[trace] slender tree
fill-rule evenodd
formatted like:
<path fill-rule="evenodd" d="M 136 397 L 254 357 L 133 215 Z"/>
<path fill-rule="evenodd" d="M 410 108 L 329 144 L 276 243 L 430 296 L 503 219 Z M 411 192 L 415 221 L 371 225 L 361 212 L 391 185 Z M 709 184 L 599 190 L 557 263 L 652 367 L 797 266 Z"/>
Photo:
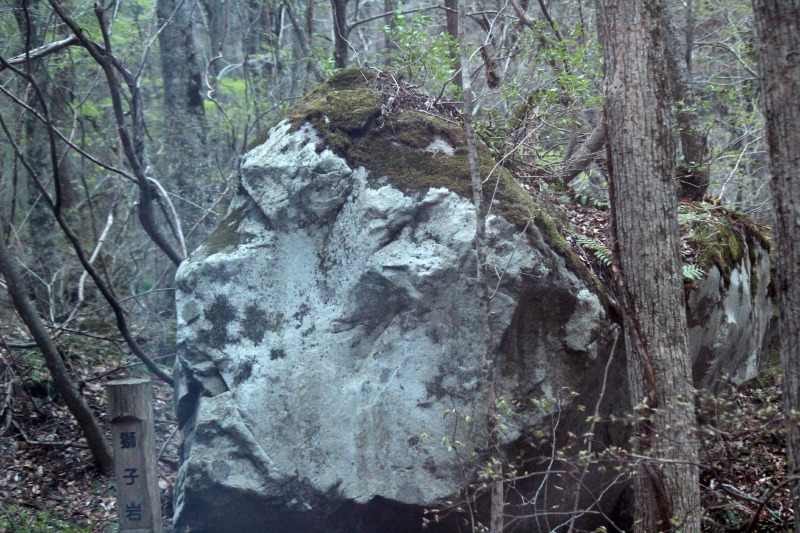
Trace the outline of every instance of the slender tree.
<path fill-rule="evenodd" d="M 158 35 L 162 71 L 165 126 L 165 140 L 170 149 L 165 158 L 165 172 L 179 195 L 184 195 L 192 204 L 199 201 L 189 190 L 208 166 L 204 156 L 207 152 L 204 102 L 201 92 L 203 88 L 202 73 L 193 33 L 194 24 L 192 14 L 195 9 L 195 2 L 184 0 L 157 0 L 156 5 L 157 16 L 162 27 Z"/>
<path fill-rule="evenodd" d="M 458 0 L 444 0 L 444 7 L 446 11 L 446 28 L 448 33 L 456 39 L 459 39 L 459 25 L 458 4 Z M 462 66 L 460 57 L 460 53 L 456 50 L 452 50 L 453 60 L 454 58 L 456 72 L 454 80 L 456 87 L 460 90 L 462 87 Z"/>
<path fill-rule="evenodd" d="M 633 405 L 639 421 L 637 425 L 638 470 L 634 480 L 636 503 L 636 531 L 649 532 L 679 530 L 685 533 L 700 531 L 700 506 L 690 363 L 687 345 L 688 334 L 682 281 L 675 193 L 675 155 L 669 120 L 670 91 L 663 51 L 663 34 L 659 25 L 662 6 L 658 0 L 598 0 L 598 22 L 605 60 L 605 109 L 610 150 L 612 215 L 616 244 L 618 295 L 624 314 L 628 369 Z"/>
<path fill-rule="evenodd" d="M 337 68 L 344 68 L 347 66 L 349 50 L 349 44 L 348 40 L 349 32 L 347 24 L 347 16 L 346 12 L 347 6 L 349 0 L 331 0 L 332 14 L 334 50 L 333 49 L 334 66 Z"/>
<path fill-rule="evenodd" d="M 11 201 L 19 203 L 16 210 L 20 217 L 12 222 L 25 231 L 27 241 L 33 244 L 27 251 L 30 255 L 31 268 L 42 279 L 52 279 L 61 266 L 56 250 L 57 246 L 56 233 L 52 218 L 38 191 L 29 181 L 24 179 Z M 15 0 L 12 5 L 23 49 L 29 51 L 41 45 L 47 30 L 47 12 L 41 4 L 20 0 Z M 47 175 L 52 162 L 49 156 L 46 127 L 30 114 L 26 114 L 24 120 L 25 156 L 35 165 L 39 173 Z M 48 96 L 52 89 L 50 80 L 44 63 L 28 57 L 19 67 L 30 76 L 38 79 L 41 92 Z M 19 93 L 27 94 L 26 104 L 40 112 L 43 111 L 34 91 L 24 80 L 19 80 L 27 87 Z M 41 286 L 38 284 L 31 286 L 37 296 L 37 301 L 43 304 L 48 301 L 47 295 L 42 293 Z"/>
<path fill-rule="evenodd" d="M 786 419 L 789 474 L 795 477 L 792 487 L 796 532 L 800 533 L 800 481 L 796 479 L 800 472 L 800 342 L 800 216 L 800 0 L 753 0 L 757 35 L 757 52 L 760 70 L 761 90 L 766 122 L 766 133 L 770 156 L 771 184 L 775 216 L 774 233 L 781 358 L 783 373 L 783 400 Z"/>
<path fill-rule="evenodd" d="M 108 475 L 113 469 L 113 459 L 110 448 L 96 419 L 84 399 L 74 385 L 58 349 L 27 296 L 28 291 L 16 265 L 14 260 L 2 240 L 0 238 L 0 272 L 3 276 L 15 310 L 23 321 L 34 339 L 43 356 L 57 391 L 78 423 L 86 438 L 93 457 L 100 470 Z"/>
<path fill-rule="evenodd" d="M 481 327 L 484 340 L 483 351 L 483 384 L 489 442 L 488 446 L 491 451 L 489 460 L 496 478 L 490 487 L 490 520 L 489 533 L 502 533 L 504 526 L 504 490 L 502 461 L 498 456 L 500 431 L 497 415 L 495 383 L 496 379 L 495 355 L 489 318 L 491 300 L 485 273 L 487 258 L 486 227 L 486 217 L 477 149 L 477 140 L 473 123 L 473 104 L 472 85 L 469 72 L 463 72 L 462 77 L 463 123 L 467 146 L 474 207 L 476 215 L 475 247 L 477 264 L 476 273 L 476 281 L 481 317 Z M 459 57 L 462 68 L 466 69 L 469 63 L 469 53 L 467 49 L 465 0 L 459 0 L 457 4 L 457 19 Z"/>
<path fill-rule="evenodd" d="M 705 161 L 705 139 L 700 127 L 700 117 L 695 107 L 696 103 L 689 73 L 688 56 L 685 52 L 685 46 L 679 35 L 676 23 L 677 14 L 669 1 L 664 1 L 661 13 L 665 42 L 664 50 L 672 97 L 676 109 L 675 118 L 678 129 L 682 156 L 682 161 L 678 168 L 679 197 L 691 200 L 701 200 L 707 191 L 709 184 L 709 173 Z"/>

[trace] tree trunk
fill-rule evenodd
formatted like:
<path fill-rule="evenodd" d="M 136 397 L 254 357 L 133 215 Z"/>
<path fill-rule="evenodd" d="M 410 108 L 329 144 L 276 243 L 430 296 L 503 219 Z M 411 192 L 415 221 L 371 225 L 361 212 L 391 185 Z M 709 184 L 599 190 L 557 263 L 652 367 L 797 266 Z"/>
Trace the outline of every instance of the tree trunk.
<path fill-rule="evenodd" d="M 691 375 L 687 343 L 688 333 L 685 312 L 675 194 L 675 157 L 669 122 L 670 96 L 660 28 L 661 6 L 657 0 L 598 0 L 598 22 L 605 59 L 605 106 L 610 149 L 609 165 L 612 175 L 610 190 L 616 246 L 618 294 L 625 318 L 625 334 L 632 401 L 639 423 L 637 430 L 638 454 L 649 457 L 639 461 L 634 482 L 636 501 L 636 531 L 649 532 L 679 530 L 685 533 L 700 531 L 700 506 Z"/>
<path fill-rule="evenodd" d="M 31 244 L 26 249 L 28 256 L 27 263 L 40 280 L 52 280 L 63 267 L 57 253 L 57 233 L 53 218 L 35 185 L 30 180 L 26 180 L 24 186 L 17 188 L 18 196 L 12 200 L 18 203 L 19 220 L 10 222 L 18 224 L 20 229 L 24 229 L 25 241 Z M 42 45 L 47 19 L 40 4 L 27 0 L 14 0 L 13 11 L 20 33 L 22 50 L 32 50 Z M 25 156 L 34 167 L 39 175 L 49 176 L 51 165 L 47 128 L 32 113 L 26 113 L 23 119 L 25 134 L 23 144 Z M 20 69 L 36 79 L 40 90 L 50 104 L 51 81 L 45 70 L 41 59 L 20 65 Z M 38 303 L 46 309 L 57 295 L 48 294 L 47 288 L 42 286 L 41 282 L 35 282 L 32 287 Z M 27 82 L 27 87 L 18 92 L 27 95 L 26 103 L 41 114 L 43 112 L 42 105 L 31 85 Z M 21 84 L 27 81 L 19 80 Z"/>
<path fill-rule="evenodd" d="M 348 34 L 346 18 L 346 8 L 348 0 L 331 0 L 333 19 L 334 53 L 334 66 L 339 69 L 345 68 L 347 64 L 349 48 L 348 40 Z"/>
<path fill-rule="evenodd" d="M 289 0 L 284 0 L 284 5 L 286 8 L 286 13 L 295 31 L 296 38 L 303 54 L 307 62 L 308 73 L 313 75 L 317 82 L 322 82 L 326 77 L 324 73 L 311 56 L 310 44 L 309 40 L 313 35 L 313 2 L 309 1 L 305 14 L 306 29 L 304 29 L 299 20 Z"/>
<path fill-rule="evenodd" d="M 384 48 L 383 53 L 386 66 L 390 66 L 391 61 L 389 54 L 392 50 L 396 49 L 396 45 L 391 38 L 390 33 L 396 29 L 397 24 L 394 15 L 391 15 L 386 18 L 386 27 L 388 27 L 389 31 L 384 31 Z M 398 9 L 397 0 L 384 0 L 384 12 L 391 13 Z"/>
<path fill-rule="evenodd" d="M 504 488 L 502 459 L 499 455 L 500 437 L 497 414 L 495 385 L 497 368 L 495 364 L 494 344 L 489 320 L 491 299 L 485 274 L 487 258 L 486 227 L 486 215 L 482 187 L 482 179 L 477 151 L 477 140 L 472 121 L 473 105 L 472 87 L 469 72 L 465 71 L 462 76 L 463 108 L 463 124 L 467 146 L 474 206 L 476 217 L 476 231 L 474 244 L 476 253 L 476 285 L 481 315 L 481 328 L 484 341 L 483 350 L 483 387 L 489 442 L 487 448 L 491 451 L 488 460 L 494 475 L 490 489 L 490 518 L 489 533 L 502 533 L 504 526 Z M 466 11 L 465 0 L 460 0 L 457 4 L 457 36 L 460 62 L 466 70 L 469 63 L 465 29 Z"/>
<path fill-rule="evenodd" d="M 800 474 L 800 337 L 800 221 L 800 0 L 753 0 L 757 38 L 757 53 L 760 70 L 761 88 L 766 120 L 766 133 L 770 156 L 771 181 L 775 218 L 773 229 L 775 249 L 781 359 L 783 374 L 783 399 L 787 433 L 786 441 L 790 476 Z M 800 483 L 796 479 L 792 485 L 796 533 L 800 533 Z"/>
<path fill-rule="evenodd" d="M 447 32 L 455 39 L 459 39 L 459 25 L 458 4 L 458 0 L 444 0 L 444 4 L 446 9 L 446 26 Z M 462 85 L 462 65 L 459 52 L 458 50 L 453 50 L 452 53 L 455 64 L 456 76 L 455 74 L 454 83 L 457 89 L 461 91 Z"/>
<path fill-rule="evenodd" d="M 589 136 L 564 162 L 559 176 L 565 183 L 569 183 L 582 172 L 586 171 L 602 149 L 606 143 L 606 129 L 605 125 L 601 120 L 593 129 Z"/>
<path fill-rule="evenodd" d="M 205 215 L 204 211 L 193 206 L 205 204 L 205 199 L 198 184 L 203 183 L 208 172 L 204 102 L 202 95 L 203 84 L 200 64 L 196 52 L 193 30 L 192 11 L 195 2 L 180 0 L 158 0 L 156 5 L 159 22 L 165 25 L 159 36 L 160 57 L 162 70 L 166 149 L 164 153 L 163 164 L 159 165 L 162 175 L 166 176 L 171 189 L 189 202 L 178 202 L 177 208 L 181 218 L 191 223 Z"/>
<path fill-rule="evenodd" d="M 661 14 L 665 38 L 664 50 L 672 97 L 676 110 L 675 116 L 679 133 L 680 143 L 683 159 L 678 168 L 679 198 L 698 201 L 704 197 L 709 185 L 709 169 L 704 165 L 705 153 L 705 139 L 700 127 L 700 119 L 695 109 L 695 101 L 688 69 L 686 47 L 682 45 L 675 22 L 676 15 L 668 1 L 663 3 Z"/>
<path fill-rule="evenodd" d="M 61 396 L 83 432 L 97 466 L 104 474 L 110 474 L 113 469 L 113 457 L 102 430 L 89 407 L 72 382 L 67 369 L 56 346 L 27 296 L 27 290 L 16 266 L 15 261 L 0 238 L 0 272 L 4 276 L 14 308 L 24 322 L 44 357 L 46 365 L 54 382 L 56 389 Z"/>
<path fill-rule="evenodd" d="M 201 92 L 203 87 L 201 70 L 195 49 L 191 13 L 194 2 L 176 0 L 157 0 L 157 14 L 160 23 L 165 25 L 159 35 L 159 41 L 163 83 L 163 95 L 167 113 L 171 115 L 184 115 L 198 117 L 204 116 L 204 107 Z"/>

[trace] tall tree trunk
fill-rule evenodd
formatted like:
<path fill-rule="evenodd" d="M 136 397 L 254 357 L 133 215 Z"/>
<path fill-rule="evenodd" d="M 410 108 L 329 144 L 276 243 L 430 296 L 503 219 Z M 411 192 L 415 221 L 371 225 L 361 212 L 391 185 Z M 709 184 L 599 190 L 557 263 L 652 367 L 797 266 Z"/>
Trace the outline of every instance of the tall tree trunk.
<path fill-rule="evenodd" d="M 67 369 L 56 346 L 27 296 L 27 290 L 13 258 L 0 238 L 0 272 L 4 276 L 14 308 L 25 324 L 43 355 L 48 369 L 56 388 L 84 434 L 95 462 L 103 473 L 108 474 L 113 470 L 113 460 L 110 448 L 98 423 L 89 407 L 72 382 Z"/>
<path fill-rule="evenodd" d="M 163 95 L 167 113 L 171 116 L 203 117 L 205 113 L 201 92 L 203 87 L 201 69 L 195 47 L 192 14 L 195 2 L 182 0 L 157 0 L 157 14 L 160 23 L 165 25 L 159 35 L 159 41 L 163 83 Z"/>
<path fill-rule="evenodd" d="M 223 54 L 225 49 L 230 46 L 230 31 L 228 27 L 229 23 L 231 4 L 230 2 L 220 2 L 213 0 L 200 0 L 207 20 L 208 44 L 210 48 L 208 51 L 210 58 Z M 221 61 L 214 61 L 209 70 L 215 75 L 219 75 L 222 69 L 226 65 Z"/>
<path fill-rule="evenodd" d="M 346 9 L 348 0 L 331 0 L 333 20 L 332 18 L 334 42 L 334 67 L 341 69 L 347 66 L 349 48 Z"/>
<path fill-rule="evenodd" d="M 486 227 L 486 214 L 482 189 L 482 179 L 477 151 L 477 139 L 473 124 L 473 100 L 470 73 L 465 71 L 462 77 L 463 107 L 463 123 L 467 146 L 474 207 L 476 215 L 475 249 L 476 253 L 476 284 L 481 316 L 481 328 L 484 341 L 483 350 L 483 387 L 489 442 L 487 448 L 491 450 L 489 460 L 495 478 L 490 486 L 490 520 L 489 533 L 502 533 L 504 526 L 504 496 L 503 463 L 498 451 L 500 446 L 500 437 L 495 386 L 497 368 L 495 364 L 494 344 L 489 320 L 491 299 L 485 274 L 487 258 Z M 469 62 L 465 28 L 466 12 L 465 0 L 456 3 L 458 19 L 457 23 L 458 31 L 457 36 L 460 61 L 466 70 Z"/>
<path fill-rule="evenodd" d="M 14 199 L 17 203 L 17 212 L 21 215 L 17 223 L 25 222 L 24 230 L 25 240 L 31 245 L 26 247 L 29 256 L 26 261 L 30 268 L 42 280 L 50 281 L 63 266 L 57 255 L 57 233 L 52 215 L 38 190 L 31 180 L 25 180 L 25 184 L 18 188 L 19 197 Z M 51 176 L 51 160 L 48 141 L 47 127 L 31 113 L 26 113 L 23 120 L 24 126 L 24 137 L 21 143 L 24 148 L 25 157 L 29 160 L 40 176 Z M 42 45 L 47 17 L 39 3 L 28 0 L 14 0 L 13 5 L 13 12 L 20 32 L 22 53 L 26 50 L 32 50 Z M 20 65 L 21 69 L 37 80 L 41 92 L 49 100 L 51 89 L 48 76 L 43 74 L 43 60 L 36 60 Z M 42 105 L 31 85 L 27 83 L 25 89 L 19 92 L 26 94 L 26 103 L 42 114 Z M 46 308 L 53 295 L 48 295 L 40 283 L 34 283 L 33 288 L 37 301 Z M 20 84 L 26 82 L 20 79 Z"/>
<path fill-rule="evenodd" d="M 685 532 L 700 532 L 700 506 L 691 376 L 687 340 L 688 336 L 682 280 L 674 180 L 675 160 L 669 121 L 670 96 L 660 27 L 661 5 L 657 0 L 598 0 L 598 22 L 605 59 L 605 105 L 610 152 L 612 215 L 616 241 L 617 275 L 620 303 L 624 312 L 628 369 L 633 405 L 640 420 L 637 430 L 639 454 L 651 457 L 640 461 L 634 483 L 636 499 L 636 531 L 649 532 L 679 530 Z"/>
<path fill-rule="evenodd" d="M 676 110 L 675 118 L 679 132 L 680 143 L 683 159 L 678 168 L 679 197 L 683 199 L 701 200 L 707 191 L 709 184 L 709 170 L 704 164 L 705 154 L 705 139 L 700 127 L 700 118 L 695 109 L 696 104 L 691 84 L 687 59 L 686 46 L 681 42 L 676 24 L 676 14 L 669 1 L 665 1 L 661 10 L 662 24 L 665 36 L 664 50 L 672 97 Z"/>
<path fill-rule="evenodd" d="M 311 42 L 309 41 L 313 36 L 313 31 L 314 27 L 313 22 L 313 1 L 309 0 L 305 14 L 305 28 L 301 25 L 296 13 L 290 0 L 284 0 L 284 5 L 286 8 L 286 13 L 295 31 L 295 35 L 303 55 L 307 62 L 307 67 L 308 73 L 313 75 L 317 82 L 321 82 L 325 80 L 325 74 L 317 64 L 311 55 Z"/>
<path fill-rule="evenodd" d="M 447 32 L 455 39 L 459 39 L 459 25 L 458 0 L 444 0 L 444 3 L 446 11 L 446 26 Z M 458 50 L 453 50 L 452 54 L 455 65 L 456 74 L 454 80 L 455 86 L 460 90 L 462 87 L 462 65 L 460 55 Z"/>
<path fill-rule="evenodd" d="M 383 50 L 386 66 L 390 66 L 390 62 L 389 54 L 392 50 L 396 49 L 396 45 L 391 38 L 391 32 L 395 30 L 397 25 L 394 15 L 391 15 L 386 18 L 386 26 L 390 31 L 384 31 L 384 50 Z M 384 0 L 383 4 L 385 13 L 392 13 L 397 9 L 398 5 L 397 0 Z"/>
<path fill-rule="evenodd" d="M 179 213 L 183 219 L 198 219 L 206 214 L 201 210 L 197 210 L 193 205 L 202 205 L 206 198 L 197 185 L 204 182 L 207 171 L 206 123 L 202 90 L 203 86 L 201 68 L 196 51 L 193 28 L 192 11 L 196 6 L 193 0 L 158 0 L 156 5 L 159 22 L 165 25 L 159 36 L 159 41 L 163 86 L 163 98 L 165 109 L 165 137 L 164 164 L 159 167 L 173 191 L 189 201 L 176 204 Z"/>
<path fill-rule="evenodd" d="M 800 476 L 800 356 L 800 249 L 800 0 L 753 0 L 757 37 L 757 50 L 770 159 L 772 195 L 775 214 L 774 235 L 779 316 L 781 361 L 783 372 L 783 398 L 787 432 L 786 441 L 790 475 Z M 796 532 L 800 533 L 800 482 L 794 480 L 792 490 Z"/>

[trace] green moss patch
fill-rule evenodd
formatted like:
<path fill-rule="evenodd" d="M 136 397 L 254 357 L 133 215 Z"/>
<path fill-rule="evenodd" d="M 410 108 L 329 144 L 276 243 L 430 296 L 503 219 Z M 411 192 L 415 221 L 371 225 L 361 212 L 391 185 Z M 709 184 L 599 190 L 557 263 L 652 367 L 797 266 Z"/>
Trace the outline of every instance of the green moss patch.
<path fill-rule="evenodd" d="M 706 271 L 712 266 L 716 266 L 720 271 L 726 285 L 730 283 L 730 274 L 749 253 L 748 260 L 755 263 L 755 251 L 757 247 L 764 247 L 768 252 L 771 248 L 771 240 L 767 229 L 757 225 L 743 215 L 732 212 L 720 206 L 699 202 L 679 204 L 679 221 L 687 243 L 698 252 L 694 261 L 698 267 Z M 751 293 L 755 295 L 759 282 L 758 277 L 754 275 L 751 279 Z"/>
<path fill-rule="evenodd" d="M 438 116 L 424 109 L 415 109 L 414 105 L 394 106 L 392 113 L 383 113 L 397 100 L 404 98 L 417 104 L 431 99 L 417 93 L 403 96 L 390 91 L 395 88 L 395 82 L 374 72 L 357 69 L 347 69 L 339 72 L 293 106 L 285 115 L 295 130 L 308 121 L 322 135 L 328 148 L 345 158 L 352 166 L 364 166 L 373 178 L 387 178 L 394 186 L 407 193 L 424 193 L 431 188 L 444 187 L 467 199 L 473 199 L 465 137 L 461 124 L 445 116 Z M 573 254 L 560 232 L 549 230 L 552 224 L 528 192 L 521 188 L 507 171 L 498 166 L 486 147 L 481 144 L 478 153 L 482 177 L 491 176 L 484 186 L 484 196 L 487 203 L 492 201 L 491 212 L 503 217 L 521 229 L 527 225 L 532 215 L 537 226 L 548 229 L 545 233 L 550 243 L 560 254 Z M 454 149 L 453 155 L 426 149 L 435 141 L 444 141 Z M 252 145 L 265 142 L 266 134 L 262 134 Z"/>
<path fill-rule="evenodd" d="M 308 122 L 321 134 L 327 147 L 348 161 L 351 166 L 366 168 L 376 187 L 387 181 L 407 194 L 424 194 L 431 188 L 446 188 L 471 202 L 472 190 L 465 134 L 451 104 L 431 104 L 432 98 L 404 87 L 392 78 L 359 69 L 348 69 L 339 72 L 291 107 L 284 116 L 295 131 Z M 520 229 L 537 227 L 539 232 L 527 231 L 528 236 L 534 246 L 540 247 L 542 243 L 536 242 L 536 235 L 540 232 L 551 248 L 564 258 L 571 269 L 592 286 L 608 301 L 601 284 L 573 252 L 563 236 L 564 232 L 557 219 L 516 182 L 509 172 L 497 164 L 486 147 L 480 143 L 478 155 L 481 173 L 485 181 L 483 191 L 485 201 L 491 213 L 504 218 Z M 452 155 L 431 148 L 432 143 L 445 143 L 453 149 Z M 253 142 L 251 148 L 266 141 L 266 131 Z M 218 240 L 225 241 L 231 231 L 222 230 Z"/>
<path fill-rule="evenodd" d="M 236 246 L 243 243 L 248 242 L 253 239 L 255 235 L 240 230 L 240 225 L 247 215 L 247 206 L 243 205 L 234 209 L 222 220 L 214 231 L 205 242 L 203 250 L 208 256 Z"/>

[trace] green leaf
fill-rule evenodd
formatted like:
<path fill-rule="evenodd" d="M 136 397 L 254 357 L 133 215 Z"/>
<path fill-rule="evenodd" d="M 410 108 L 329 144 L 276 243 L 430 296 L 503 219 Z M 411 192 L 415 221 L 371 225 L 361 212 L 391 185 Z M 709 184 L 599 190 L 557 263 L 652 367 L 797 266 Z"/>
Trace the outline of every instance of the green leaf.
<path fill-rule="evenodd" d="M 682 275 L 684 280 L 691 282 L 697 281 L 703 278 L 705 275 L 704 271 L 696 265 L 683 265 L 682 270 Z"/>

